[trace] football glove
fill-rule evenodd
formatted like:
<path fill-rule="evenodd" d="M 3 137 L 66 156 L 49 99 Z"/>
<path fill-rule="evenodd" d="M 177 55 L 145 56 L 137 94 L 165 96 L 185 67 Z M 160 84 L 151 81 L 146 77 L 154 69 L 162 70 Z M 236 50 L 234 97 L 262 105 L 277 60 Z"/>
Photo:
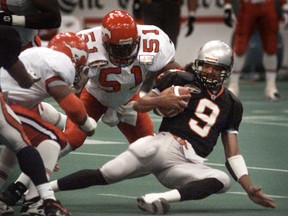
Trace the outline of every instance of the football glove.
<path fill-rule="evenodd" d="M 283 16 L 284 24 L 284 28 L 287 29 L 288 29 L 288 3 L 287 3 L 283 5 L 282 8 Z"/>
<path fill-rule="evenodd" d="M 194 15 L 190 15 L 188 18 L 188 20 L 187 24 L 188 30 L 185 36 L 187 37 L 191 35 L 193 33 L 194 29 L 194 23 L 196 19 Z"/>
<path fill-rule="evenodd" d="M 11 26 L 12 24 L 12 15 L 9 14 L 3 11 L 0 11 L 0 25 L 6 25 Z"/>
<path fill-rule="evenodd" d="M 232 12 L 232 8 L 231 4 L 225 4 L 224 7 L 224 23 L 229 27 L 233 27 L 233 21 Z"/>
<path fill-rule="evenodd" d="M 134 0 L 133 3 L 132 8 L 133 6 L 133 15 L 135 19 L 141 19 L 142 15 L 141 6 L 140 0 Z"/>

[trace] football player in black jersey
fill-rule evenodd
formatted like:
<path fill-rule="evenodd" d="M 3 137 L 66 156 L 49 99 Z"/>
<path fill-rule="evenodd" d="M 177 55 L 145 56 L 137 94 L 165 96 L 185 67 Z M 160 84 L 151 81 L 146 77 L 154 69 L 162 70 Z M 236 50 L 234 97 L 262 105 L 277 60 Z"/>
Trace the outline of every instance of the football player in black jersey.
<path fill-rule="evenodd" d="M 223 142 L 226 159 L 226 165 L 233 178 L 238 181 L 253 202 L 267 208 L 275 208 L 276 206 L 273 200 L 263 193 L 260 188 L 253 185 L 249 177 L 247 167 L 238 147 L 237 134 L 243 111 L 241 102 L 229 91 L 223 85 L 224 80 L 228 78 L 231 73 L 233 62 L 233 53 L 229 46 L 221 41 L 217 40 L 208 42 L 202 46 L 194 63 L 186 68 L 192 72 L 175 71 L 165 74 L 155 88 L 146 95 L 135 102 L 134 109 L 141 112 L 147 112 L 159 108 L 173 109 L 180 112 L 172 117 L 164 117 L 157 135 L 144 137 L 131 144 L 126 151 L 96 170 L 82 170 L 52 182 L 52 189 L 57 190 L 70 190 L 84 188 L 95 185 L 105 185 L 140 176 L 144 174 L 151 173 L 156 176 L 160 183 L 171 190 L 166 192 L 147 194 L 137 199 L 138 207 L 143 210 L 155 214 L 167 214 L 171 202 L 175 202 L 202 199 L 212 194 L 226 192 L 230 186 L 230 178 L 225 172 L 212 168 L 204 164 L 205 159 L 212 151 L 220 134 Z M 187 86 L 190 90 L 190 95 L 182 95 L 178 96 L 173 93 L 159 94 L 166 88 L 176 88 L 176 86 Z M 190 98 L 189 103 L 185 101 Z"/>

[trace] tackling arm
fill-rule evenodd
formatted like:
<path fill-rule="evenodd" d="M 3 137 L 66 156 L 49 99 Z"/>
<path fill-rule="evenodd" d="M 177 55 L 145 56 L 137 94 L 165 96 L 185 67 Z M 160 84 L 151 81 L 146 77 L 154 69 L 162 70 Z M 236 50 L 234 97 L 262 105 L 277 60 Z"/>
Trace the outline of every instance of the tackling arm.
<path fill-rule="evenodd" d="M 97 124 L 94 119 L 93 119 L 87 115 L 86 110 L 82 102 L 76 95 L 72 93 L 71 89 L 62 81 L 63 85 L 55 85 L 51 84 L 49 88 L 49 83 L 48 86 L 50 95 L 57 101 L 60 107 L 64 110 L 68 117 L 70 119 L 79 126 L 82 130 L 86 132 L 88 136 L 92 136 L 94 133 L 97 126 Z"/>
<path fill-rule="evenodd" d="M 238 182 L 247 193 L 250 199 L 255 203 L 264 207 L 270 208 L 274 208 L 277 206 L 276 205 L 273 200 L 261 191 L 261 188 L 254 186 L 250 179 L 246 165 L 244 160 L 239 150 L 238 145 L 237 135 L 234 133 L 225 132 L 223 133 L 222 134 L 222 140 L 224 147 L 225 155 L 227 160 L 225 164 L 229 172 L 230 172 L 234 179 L 238 181 Z"/>

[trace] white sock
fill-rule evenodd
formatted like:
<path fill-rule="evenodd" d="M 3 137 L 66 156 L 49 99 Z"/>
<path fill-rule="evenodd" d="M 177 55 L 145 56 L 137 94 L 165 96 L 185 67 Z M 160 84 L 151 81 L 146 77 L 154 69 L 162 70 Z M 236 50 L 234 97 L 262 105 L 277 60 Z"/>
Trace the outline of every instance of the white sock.
<path fill-rule="evenodd" d="M 58 183 L 57 180 L 53 180 L 55 181 L 50 182 L 50 185 L 53 191 L 55 192 L 59 191 Z"/>
<path fill-rule="evenodd" d="M 37 147 L 37 149 L 40 154 L 42 159 L 45 166 L 47 178 L 49 179 L 52 172 L 58 160 L 58 158 L 60 150 L 60 146 L 56 141 L 52 140 L 43 140 Z M 26 201 L 37 196 L 39 196 L 38 192 L 38 186 L 36 190 L 34 183 L 30 182 L 28 190 L 28 192 L 25 197 Z M 46 197 L 45 191 L 47 188 L 45 185 L 45 189 L 41 192 L 44 194 L 40 195 L 40 196 L 45 195 Z M 49 194 L 46 196 L 50 196 L 50 192 L 46 192 Z M 52 190 L 49 184 L 48 184 L 51 190 Z"/>
<path fill-rule="evenodd" d="M 163 193 L 162 194 L 161 198 L 162 197 L 169 202 L 179 202 L 181 198 L 181 196 L 178 190 L 177 189 L 173 189 L 175 190 L 171 190 Z"/>
<path fill-rule="evenodd" d="M 244 64 L 245 62 L 245 55 L 240 56 L 236 55 L 235 56 L 234 65 L 232 73 L 230 76 L 229 81 L 228 89 L 231 90 L 237 97 L 239 94 L 239 81 L 241 76 L 241 72 Z"/>
<path fill-rule="evenodd" d="M 54 192 L 51 188 L 50 184 L 48 183 L 43 184 L 39 185 L 36 187 L 38 192 L 39 192 L 40 197 L 44 200 L 47 199 L 51 199 L 56 200 L 54 193 Z"/>
<path fill-rule="evenodd" d="M 277 70 L 277 58 L 276 54 L 272 55 L 270 55 L 266 53 L 264 53 L 263 56 L 263 63 L 265 70 L 266 85 L 266 89 L 268 89 L 277 90 L 276 86 Z"/>

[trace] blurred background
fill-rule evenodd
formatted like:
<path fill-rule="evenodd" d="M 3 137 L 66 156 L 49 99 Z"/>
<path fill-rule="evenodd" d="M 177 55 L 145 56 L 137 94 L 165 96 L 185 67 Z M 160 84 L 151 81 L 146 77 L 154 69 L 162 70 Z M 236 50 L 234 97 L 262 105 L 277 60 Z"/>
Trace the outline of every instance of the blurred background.
<path fill-rule="evenodd" d="M 187 22 L 189 17 L 187 4 L 186 0 L 182 0 L 180 32 L 177 42 L 176 57 L 177 62 L 184 65 L 194 60 L 201 45 L 210 40 L 219 39 L 231 45 L 233 44 L 233 39 L 234 28 L 230 28 L 225 25 L 223 20 L 224 10 L 224 0 L 198 0 L 198 4 L 199 6 L 195 15 L 196 19 L 193 32 L 189 37 L 185 37 L 187 30 Z M 40 34 L 42 38 L 48 40 L 55 32 L 64 31 L 71 31 L 76 32 L 82 29 L 88 28 L 99 25 L 104 15 L 114 9 L 123 9 L 133 14 L 133 0 L 58 0 L 62 13 L 62 24 L 59 29 L 51 30 L 42 30 Z M 242 79 L 263 80 L 264 78 L 262 59 L 262 52 L 261 41 L 258 32 L 256 31 L 251 39 L 245 63 L 241 77 Z M 278 74 L 278 80 L 288 80 L 288 30 L 285 30 L 283 21 L 279 22 L 280 30 L 278 34 L 278 47 L 277 52 L 279 73 Z M 233 8 L 237 13 L 239 1 L 233 1 Z M 142 19 L 137 19 L 140 24 L 142 23 Z M 281 16 L 281 10 L 279 6 L 279 16 Z"/>

